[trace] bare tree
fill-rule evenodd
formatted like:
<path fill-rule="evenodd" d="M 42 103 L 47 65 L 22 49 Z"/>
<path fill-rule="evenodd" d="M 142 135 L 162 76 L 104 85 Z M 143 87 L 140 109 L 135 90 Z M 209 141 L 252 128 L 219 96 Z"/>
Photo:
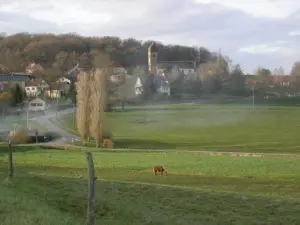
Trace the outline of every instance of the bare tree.
<path fill-rule="evenodd" d="M 90 121 L 90 129 L 92 136 L 94 139 L 96 143 L 96 147 L 99 148 L 103 140 L 104 128 L 104 112 L 106 101 L 106 84 L 107 82 L 106 73 L 105 69 L 97 69 L 97 70 L 93 72 L 90 84 L 91 92 L 91 96 L 90 100 L 91 104 Z"/>
<path fill-rule="evenodd" d="M 90 106 L 89 108 L 90 93 L 90 89 L 89 84 L 90 84 L 89 80 L 91 79 L 89 74 L 85 72 L 81 72 L 78 76 L 78 80 L 76 84 L 77 95 L 77 99 L 76 120 L 77 128 L 79 135 L 80 133 L 81 139 L 83 144 L 86 145 L 86 142 L 89 136 L 89 124 L 90 119 L 89 116 L 89 112 Z"/>
<path fill-rule="evenodd" d="M 300 90 L 300 61 L 295 61 L 297 62 L 294 62 L 292 69 L 290 73 L 290 74 L 292 77 L 292 83 L 295 90 L 298 91 Z"/>

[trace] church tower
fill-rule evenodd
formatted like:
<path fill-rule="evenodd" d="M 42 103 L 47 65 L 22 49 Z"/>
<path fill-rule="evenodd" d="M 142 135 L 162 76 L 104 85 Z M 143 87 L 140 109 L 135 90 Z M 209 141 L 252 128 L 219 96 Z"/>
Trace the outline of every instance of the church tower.
<path fill-rule="evenodd" d="M 156 75 L 157 75 L 157 71 L 158 57 L 158 49 L 155 43 L 153 43 L 149 46 L 148 51 L 148 68 L 151 74 Z"/>

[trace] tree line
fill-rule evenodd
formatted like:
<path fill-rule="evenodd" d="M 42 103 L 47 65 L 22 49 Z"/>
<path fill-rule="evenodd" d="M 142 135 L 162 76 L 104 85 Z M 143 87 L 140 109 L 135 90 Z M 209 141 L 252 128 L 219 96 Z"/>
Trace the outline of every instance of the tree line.
<path fill-rule="evenodd" d="M 55 68 L 62 72 L 65 72 L 74 66 L 79 62 L 80 66 L 84 68 L 90 68 L 95 66 L 93 60 L 101 52 L 109 53 L 112 61 L 120 63 L 124 67 L 129 69 L 138 65 L 147 64 L 147 49 L 152 42 L 155 42 L 160 50 L 159 55 L 159 61 L 166 61 L 196 60 L 200 52 L 201 57 L 198 63 L 206 61 L 213 57 L 213 53 L 202 47 L 192 47 L 176 45 L 165 45 L 161 43 L 153 41 L 142 41 L 131 38 L 122 40 L 120 37 L 85 37 L 73 34 L 53 35 L 55 34 L 36 34 L 21 33 L 9 36 L 0 37 L 1 48 L 0 57 L 1 70 L 6 69 L 10 71 L 17 72 L 23 71 L 28 63 L 33 62 L 40 64 L 45 68 Z"/>

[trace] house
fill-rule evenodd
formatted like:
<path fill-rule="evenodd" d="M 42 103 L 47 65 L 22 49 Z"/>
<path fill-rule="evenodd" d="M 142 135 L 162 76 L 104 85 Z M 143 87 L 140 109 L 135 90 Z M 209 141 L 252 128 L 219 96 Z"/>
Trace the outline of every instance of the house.
<path fill-rule="evenodd" d="M 47 111 L 46 110 L 46 102 L 40 99 L 40 98 L 36 98 L 34 99 L 28 103 L 28 111 L 43 112 Z"/>
<path fill-rule="evenodd" d="M 194 79 L 196 76 L 196 69 L 194 68 L 194 64 L 189 62 L 175 62 L 169 61 L 171 62 L 162 62 L 157 65 L 157 73 L 159 74 L 164 73 L 166 75 L 167 73 L 171 83 L 174 80 L 178 79 L 180 75 L 182 75 L 186 78 L 184 79 Z"/>
<path fill-rule="evenodd" d="M 141 80 L 139 76 L 138 76 L 135 83 L 134 88 L 136 96 L 137 95 L 141 95 L 143 92 L 143 85 Z"/>
<path fill-rule="evenodd" d="M 61 83 L 55 83 L 57 82 L 50 84 L 44 91 L 44 95 L 49 98 L 52 99 L 58 99 L 64 97 L 66 94 L 67 93 L 66 86 L 70 86 L 67 84 L 68 85 Z"/>
<path fill-rule="evenodd" d="M 49 88 L 49 84 L 47 83 L 46 82 L 46 81 L 41 79 L 39 85 L 42 91 L 46 89 L 47 88 Z"/>
<path fill-rule="evenodd" d="M 123 73 L 127 74 L 127 72 L 123 66 L 121 66 L 121 64 L 114 62 L 107 66 L 110 68 L 112 68 L 112 75 L 114 75 L 118 74 Z M 79 72 L 83 71 L 82 67 L 81 69 L 79 64 L 77 64 L 77 65 L 68 71 L 66 75 L 68 79 L 71 77 L 76 77 Z"/>
<path fill-rule="evenodd" d="M 72 80 L 66 77 L 62 77 L 60 78 L 55 82 L 60 83 L 71 84 L 72 81 L 70 81 Z"/>
<path fill-rule="evenodd" d="M 17 84 L 23 89 L 25 88 L 25 83 L 33 79 L 34 77 L 30 75 L 23 73 L 3 73 L 1 74 L 0 75 L 0 90 L 3 91 L 7 90 Z"/>
<path fill-rule="evenodd" d="M 265 81 L 270 85 L 274 86 L 275 85 L 286 87 L 290 86 L 292 85 L 293 77 L 288 75 L 283 75 L 278 76 L 269 76 L 265 77 Z"/>
<path fill-rule="evenodd" d="M 177 67 L 178 65 L 179 69 L 184 75 L 188 77 L 190 76 L 194 76 L 196 72 L 196 67 L 195 69 L 194 63 L 190 62 L 179 62 L 178 64 L 177 62 Z"/>
<path fill-rule="evenodd" d="M 288 75 L 280 76 L 269 76 L 263 77 L 255 75 L 245 75 L 245 81 L 246 85 L 251 86 L 258 84 L 266 84 L 270 87 L 279 86 L 283 87 L 287 87 L 291 86 L 293 81 L 293 77 Z"/>
<path fill-rule="evenodd" d="M 39 64 L 37 64 L 33 62 L 31 63 L 27 66 L 25 70 L 27 72 L 25 73 L 32 74 L 36 72 L 40 72 L 44 71 L 44 68 Z"/>
<path fill-rule="evenodd" d="M 126 74 L 127 72 L 123 66 L 121 66 L 121 64 L 114 62 L 109 66 L 112 67 L 113 73 L 113 74 L 124 73 Z"/>
<path fill-rule="evenodd" d="M 29 98 L 35 97 L 35 98 L 41 95 L 42 91 L 41 86 L 40 88 L 40 84 L 38 80 L 32 80 L 27 82 L 26 81 L 25 88 L 26 96 Z"/>
<path fill-rule="evenodd" d="M 146 77 L 138 76 L 136 79 L 135 85 L 134 86 L 136 95 L 140 95 L 143 93 L 144 87 L 147 81 L 145 80 L 149 79 L 148 82 L 150 81 L 154 87 L 157 93 L 160 94 L 168 96 L 170 96 L 170 84 L 167 77 L 162 74 L 160 75 L 153 75 L 150 77 L 150 75 L 145 75 L 147 76 Z"/>
<path fill-rule="evenodd" d="M 27 97 L 36 97 L 40 96 L 45 89 L 49 87 L 49 86 L 43 79 L 39 78 L 35 79 L 33 79 L 25 83 L 25 90 Z"/>
<path fill-rule="evenodd" d="M 154 76 L 154 85 L 156 88 L 157 93 L 164 94 L 162 95 L 170 96 L 170 85 L 166 77 L 162 76 Z"/>

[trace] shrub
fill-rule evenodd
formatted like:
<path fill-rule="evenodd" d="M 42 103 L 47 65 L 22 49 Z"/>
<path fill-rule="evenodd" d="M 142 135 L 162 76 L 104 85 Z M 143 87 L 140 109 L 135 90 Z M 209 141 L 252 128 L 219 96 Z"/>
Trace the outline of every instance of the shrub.
<path fill-rule="evenodd" d="M 10 132 L 10 140 L 13 142 L 11 143 L 18 144 L 27 144 L 28 142 L 28 136 L 26 131 L 12 131 L 14 132 Z"/>
<path fill-rule="evenodd" d="M 104 139 L 103 142 L 103 147 L 106 148 L 113 148 L 113 141 L 110 139 Z"/>

